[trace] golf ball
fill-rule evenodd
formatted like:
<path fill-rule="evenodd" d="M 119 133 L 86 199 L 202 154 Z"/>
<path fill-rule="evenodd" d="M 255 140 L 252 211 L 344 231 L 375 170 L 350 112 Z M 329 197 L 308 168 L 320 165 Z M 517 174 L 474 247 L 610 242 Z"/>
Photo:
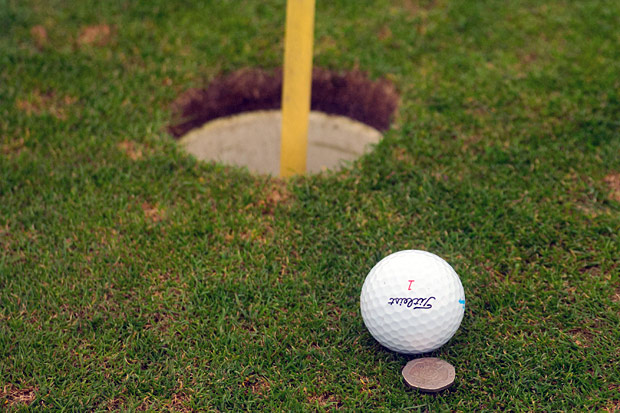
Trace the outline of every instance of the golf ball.
<path fill-rule="evenodd" d="M 444 345 L 455 333 L 459 327 L 463 317 L 465 308 L 465 295 L 459 276 L 445 260 L 429 252 L 417 250 L 404 250 L 392 254 L 384 258 L 373 267 L 367 276 L 363 285 L 360 299 L 361 313 L 365 324 L 372 336 L 382 345 L 393 351 L 406 354 L 418 354 L 432 351 Z"/>

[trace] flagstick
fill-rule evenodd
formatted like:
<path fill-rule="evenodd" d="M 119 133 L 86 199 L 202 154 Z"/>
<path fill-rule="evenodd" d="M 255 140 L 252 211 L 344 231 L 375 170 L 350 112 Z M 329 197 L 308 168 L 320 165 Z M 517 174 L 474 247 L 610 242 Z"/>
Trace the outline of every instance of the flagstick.
<path fill-rule="evenodd" d="M 306 170 L 308 122 L 310 109 L 312 68 L 312 59 L 314 28 L 315 0 L 288 0 L 287 3 L 282 102 L 282 119 L 280 165 L 280 175 L 286 177 L 296 174 L 303 174 Z"/>

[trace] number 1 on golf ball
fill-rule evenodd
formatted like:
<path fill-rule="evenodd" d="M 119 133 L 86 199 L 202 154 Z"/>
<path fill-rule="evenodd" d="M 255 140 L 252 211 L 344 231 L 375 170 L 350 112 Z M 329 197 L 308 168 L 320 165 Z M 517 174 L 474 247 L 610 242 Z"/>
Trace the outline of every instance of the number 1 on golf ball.
<path fill-rule="evenodd" d="M 384 258 L 373 267 L 366 278 L 361 291 L 360 304 L 363 320 L 371 335 L 382 345 L 393 351 L 406 354 L 418 354 L 432 351 L 444 345 L 455 333 L 459 327 L 463 317 L 465 308 L 465 295 L 459 276 L 445 260 L 431 253 L 417 250 L 404 250 L 392 254 Z"/>

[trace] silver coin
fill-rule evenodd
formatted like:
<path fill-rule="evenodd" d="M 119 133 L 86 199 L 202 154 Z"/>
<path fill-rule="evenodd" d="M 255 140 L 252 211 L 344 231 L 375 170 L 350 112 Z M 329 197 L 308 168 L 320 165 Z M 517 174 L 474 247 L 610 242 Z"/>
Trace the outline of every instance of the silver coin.
<path fill-rule="evenodd" d="M 406 383 L 411 387 L 424 392 L 438 392 L 448 388 L 455 382 L 455 368 L 449 363 L 438 358 L 425 357 L 427 358 L 420 358 L 409 361 L 402 370 L 402 374 Z"/>

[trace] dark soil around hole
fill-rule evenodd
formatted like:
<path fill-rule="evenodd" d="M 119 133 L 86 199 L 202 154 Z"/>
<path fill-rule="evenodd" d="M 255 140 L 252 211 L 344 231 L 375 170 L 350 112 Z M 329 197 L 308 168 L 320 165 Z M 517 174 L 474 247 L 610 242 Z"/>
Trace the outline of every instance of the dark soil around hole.
<path fill-rule="evenodd" d="M 171 105 L 173 121 L 168 130 L 174 137 L 179 137 L 213 119 L 250 111 L 279 109 L 281 105 L 282 83 L 282 73 L 281 69 L 270 72 L 258 69 L 243 69 L 226 76 L 216 79 L 205 89 L 190 89 L 179 96 Z M 315 67 L 312 78 L 312 88 L 311 109 L 329 114 L 345 116 L 366 124 L 381 131 L 387 130 L 398 103 L 399 97 L 393 85 L 385 80 L 371 81 L 363 73 L 356 71 L 341 74 Z"/>

